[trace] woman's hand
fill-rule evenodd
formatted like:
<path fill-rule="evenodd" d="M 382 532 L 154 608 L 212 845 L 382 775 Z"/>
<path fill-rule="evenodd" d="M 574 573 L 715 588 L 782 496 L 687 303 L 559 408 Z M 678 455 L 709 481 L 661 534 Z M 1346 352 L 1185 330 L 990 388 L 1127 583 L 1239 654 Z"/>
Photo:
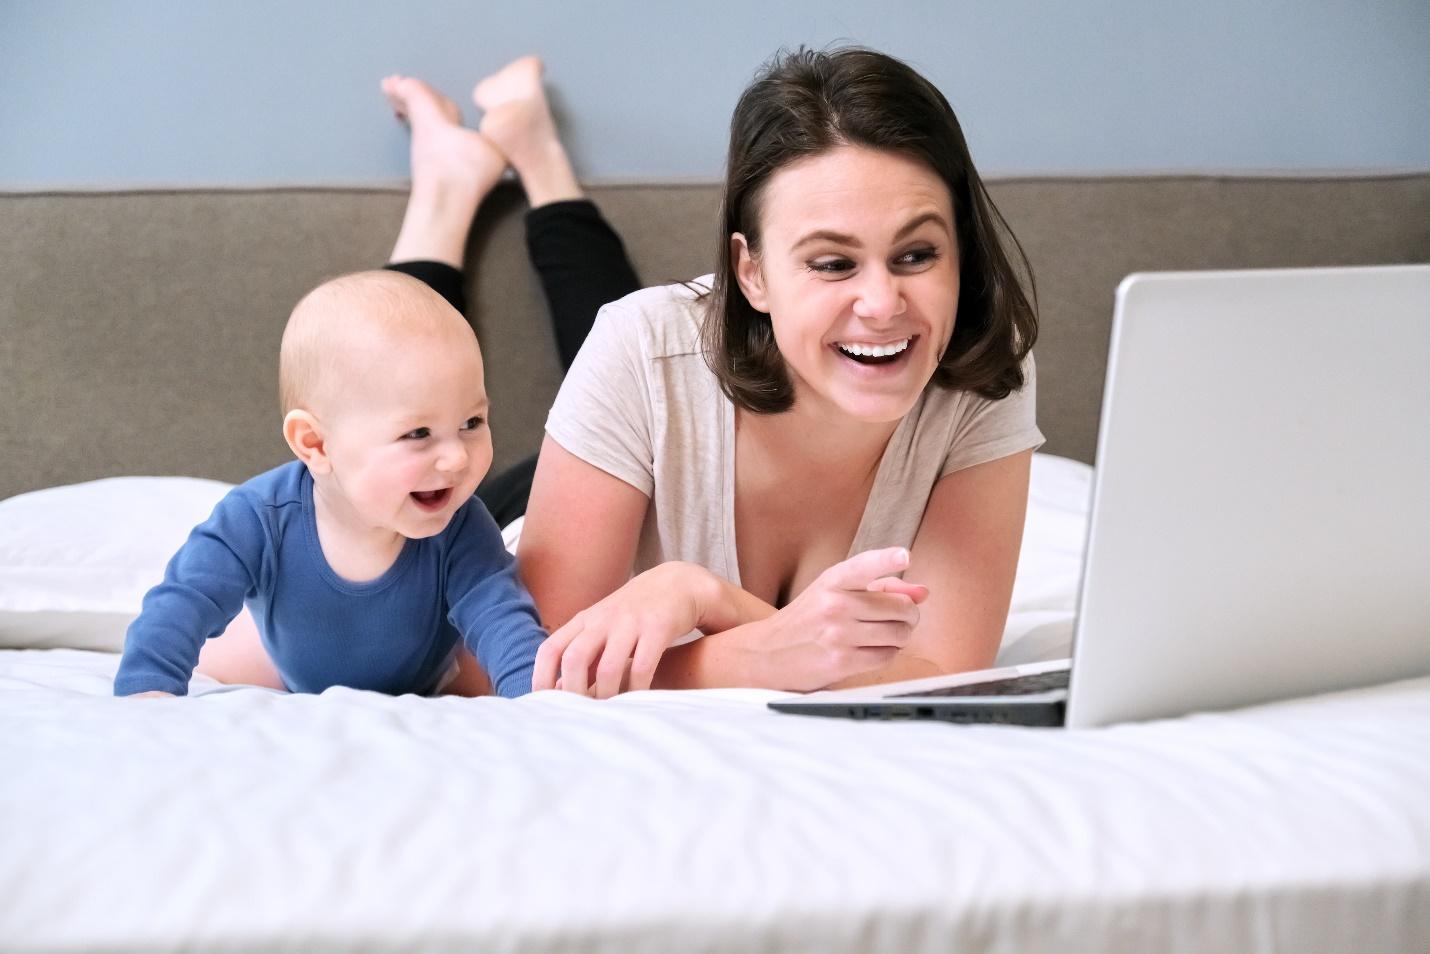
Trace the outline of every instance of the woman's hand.
<path fill-rule="evenodd" d="M 691 563 L 669 562 L 642 573 L 553 632 L 537 650 L 532 690 L 557 689 L 606 699 L 622 691 L 648 689 L 662 655 L 676 639 L 701 626 L 708 613 L 705 604 L 716 582 L 708 571 Z"/>
<path fill-rule="evenodd" d="M 777 687 L 805 691 L 821 689 L 839 681 L 886 666 L 909 642 L 919 618 L 919 604 L 928 598 L 929 590 L 923 585 L 907 583 L 893 575 L 909 566 L 909 552 L 902 547 L 862 552 L 826 570 L 797 597 L 771 617 L 750 627 L 761 628 L 760 643 L 766 659 L 762 666 L 771 674 L 782 674 Z M 768 675 L 761 683 L 773 684 Z"/>

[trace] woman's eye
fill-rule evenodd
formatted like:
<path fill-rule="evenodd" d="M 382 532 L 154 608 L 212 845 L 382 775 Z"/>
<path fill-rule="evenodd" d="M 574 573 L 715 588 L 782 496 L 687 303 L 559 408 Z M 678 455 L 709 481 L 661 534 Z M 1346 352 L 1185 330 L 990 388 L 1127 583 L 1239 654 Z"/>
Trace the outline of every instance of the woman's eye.
<path fill-rule="evenodd" d="M 932 263 L 940 256 L 937 249 L 929 247 L 911 250 L 899 256 L 895 261 L 897 265 L 908 267 L 915 267 Z"/>
<path fill-rule="evenodd" d="M 481 427 L 485 422 L 483 418 L 479 416 L 474 416 L 467 419 L 462 426 L 462 430 L 467 431 L 475 430 Z"/>
<path fill-rule="evenodd" d="M 408 432 L 402 436 L 402 440 L 420 440 L 425 439 L 430 436 L 430 429 L 426 427 L 421 427 Z"/>
<path fill-rule="evenodd" d="M 842 274 L 854 269 L 854 263 L 848 259 L 836 258 L 834 259 L 820 259 L 812 261 L 806 263 L 806 267 L 809 271 L 826 274 Z"/>

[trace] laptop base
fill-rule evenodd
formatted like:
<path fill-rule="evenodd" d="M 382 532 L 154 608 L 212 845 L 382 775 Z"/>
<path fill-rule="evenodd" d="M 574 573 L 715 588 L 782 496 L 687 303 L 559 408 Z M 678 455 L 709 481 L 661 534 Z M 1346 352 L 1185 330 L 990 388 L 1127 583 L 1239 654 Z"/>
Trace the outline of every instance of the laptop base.
<path fill-rule="evenodd" d="M 1003 700 L 994 705 L 975 701 L 954 704 L 942 700 L 928 701 L 817 703 L 793 699 L 788 701 L 774 701 L 767 703 L 770 709 L 787 713 L 861 720 L 898 721 L 928 720 L 964 724 L 1002 724 L 1032 727 L 1063 727 L 1065 719 L 1066 700 L 1020 703 Z"/>

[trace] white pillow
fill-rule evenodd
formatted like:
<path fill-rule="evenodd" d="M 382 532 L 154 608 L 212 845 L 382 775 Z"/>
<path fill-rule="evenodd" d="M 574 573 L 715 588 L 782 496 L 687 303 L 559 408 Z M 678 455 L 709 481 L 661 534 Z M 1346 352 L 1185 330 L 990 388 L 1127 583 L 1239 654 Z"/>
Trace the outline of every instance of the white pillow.
<path fill-rule="evenodd" d="M 1035 454 L 1032 461 L 1026 522 L 1010 609 L 1014 613 L 1042 611 L 1073 612 L 1081 573 L 1091 500 L 1092 467 L 1082 462 L 1046 454 Z"/>
<path fill-rule="evenodd" d="M 1007 622 L 996 665 L 1012 665 L 1070 657 L 1078 587 L 1080 580 L 1091 499 L 1092 467 L 1078 461 L 1046 454 L 1033 455 L 1028 504 L 1024 534 Z"/>
<path fill-rule="evenodd" d="M 121 651 L 128 623 L 137 615 L 144 593 L 161 580 L 165 566 L 195 525 L 203 521 L 231 486 L 217 481 L 180 477 L 121 477 L 40 490 L 0 501 L 0 648 L 70 648 Z"/>

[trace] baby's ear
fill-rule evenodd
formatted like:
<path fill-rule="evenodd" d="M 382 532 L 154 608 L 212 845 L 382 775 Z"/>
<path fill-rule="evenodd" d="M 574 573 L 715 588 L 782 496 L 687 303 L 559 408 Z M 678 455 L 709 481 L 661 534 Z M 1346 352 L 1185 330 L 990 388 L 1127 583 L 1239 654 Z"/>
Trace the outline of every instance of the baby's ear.
<path fill-rule="evenodd" d="M 288 412 L 283 421 L 283 436 L 297 459 L 303 463 L 314 473 L 325 474 L 332 468 L 326 453 L 324 438 L 318 421 L 309 411 L 302 409 L 295 409 Z"/>

